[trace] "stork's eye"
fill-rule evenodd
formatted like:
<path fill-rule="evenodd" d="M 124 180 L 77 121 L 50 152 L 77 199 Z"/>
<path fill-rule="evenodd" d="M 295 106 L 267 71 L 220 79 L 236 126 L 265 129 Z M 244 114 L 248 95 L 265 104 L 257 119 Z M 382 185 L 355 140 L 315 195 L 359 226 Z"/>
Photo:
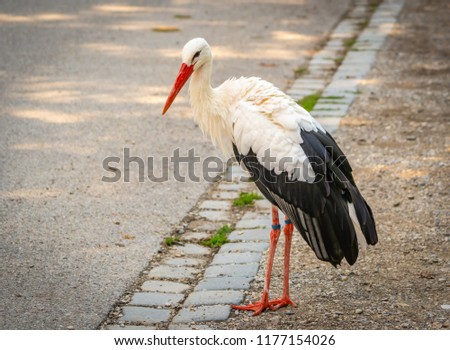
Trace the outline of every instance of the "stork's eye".
<path fill-rule="evenodd" d="M 194 55 L 192 59 L 192 62 L 197 58 L 200 56 L 201 51 L 197 51 Z"/>

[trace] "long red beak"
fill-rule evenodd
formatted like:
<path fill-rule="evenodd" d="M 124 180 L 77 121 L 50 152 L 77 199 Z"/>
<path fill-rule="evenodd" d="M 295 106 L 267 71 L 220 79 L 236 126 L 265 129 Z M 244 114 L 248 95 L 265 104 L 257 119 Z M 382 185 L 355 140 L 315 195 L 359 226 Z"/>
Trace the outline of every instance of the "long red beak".
<path fill-rule="evenodd" d="M 179 92 L 182 88 L 193 72 L 193 65 L 189 66 L 184 63 L 183 62 L 180 69 L 177 77 L 175 81 L 172 89 L 167 99 L 166 103 L 162 112 L 163 116 L 169 108 Z"/>

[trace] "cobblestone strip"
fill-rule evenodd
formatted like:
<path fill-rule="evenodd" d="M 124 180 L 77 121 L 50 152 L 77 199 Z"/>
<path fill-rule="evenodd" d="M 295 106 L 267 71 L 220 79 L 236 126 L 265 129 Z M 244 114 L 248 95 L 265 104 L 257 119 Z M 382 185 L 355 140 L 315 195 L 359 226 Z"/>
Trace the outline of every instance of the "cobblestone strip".
<path fill-rule="evenodd" d="M 341 21 L 330 34 L 329 39 L 325 46 L 313 56 L 305 73 L 300 78 L 296 79 L 291 87 L 286 93 L 296 100 L 300 100 L 307 96 L 321 93 L 332 78 L 334 73 L 348 50 L 354 39 L 359 33 L 370 17 L 370 10 L 369 1 L 365 0 L 357 0 L 354 7 L 351 10 Z"/>
<path fill-rule="evenodd" d="M 225 182 L 214 185 L 212 189 L 198 205 L 194 211 L 178 230 L 177 236 L 181 241 L 180 245 L 161 248 L 157 257 L 142 274 L 132 290 L 125 294 L 100 328 L 109 329 L 169 329 L 207 328 L 207 326 L 194 326 L 191 322 L 203 322 L 211 320 L 223 320 L 229 316 L 231 303 L 239 303 L 243 298 L 243 289 L 248 289 L 252 280 L 257 272 L 262 252 L 267 248 L 267 244 L 258 244 L 252 248 L 244 243 L 230 243 L 223 245 L 217 254 L 213 257 L 215 250 L 199 244 L 223 225 L 238 221 L 233 217 L 232 200 L 238 197 L 240 192 L 255 190 L 249 182 Z M 239 166 L 233 165 L 227 172 L 227 176 L 236 181 L 246 176 Z M 248 214 L 240 227 L 246 231 L 261 223 Z"/>
<path fill-rule="evenodd" d="M 370 7 L 367 0 L 358 0 L 355 6 L 333 31 L 325 47 L 313 56 L 308 68 L 307 74 L 296 80 L 288 92 L 288 94 L 298 101 L 307 96 L 316 94 L 321 95 L 311 112 L 329 132 L 333 132 L 338 128 L 341 118 L 345 115 L 358 92 L 358 86 L 363 82 L 365 75 L 369 72 L 379 50 L 382 46 L 387 35 L 395 24 L 397 16 L 403 6 L 404 0 L 386 0 L 378 7 L 367 25 L 367 18 Z M 336 70 L 336 65 L 342 62 Z M 362 26 L 365 27 L 361 33 Z"/>
<path fill-rule="evenodd" d="M 230 305 L 243 303 L 245 292 L 257 275 L 262 254 L 269 248 L 270 203 L 264 200 L 258 201 L 252 209 L 239 218 L 233 217 L 232 202 L 242 191 L 253 191 L 254 185 L 245 182 L 224 182 L 214 186 L 212 191 L 199 204 L 192 220 L 184 223 L 179 232 L 184 244 L 163 250 L 143 273 L 132 292 L 125 294 L 118 305 L 100 327 L 106 329 L 208 329 L 208 321 L 219 321 L 228 319 L 231 311 Z M 331 133 L 338 127 L 340 119 L 345 115 L 357 92 L 358 86 L 369 71 L 387 35 L 392 28 L 403 5 L 403 0 L 386 0 L 376 10 L 367 26 L 356 40 L 344 58 L 346 41 L 355 38 L 369 11 L 368 0 L 359 0 L 349 14 L 335 29 L 325 47 L 314 56 L 310 63 L 307 75 L 296 80 L 289 92 L 296 100 L 308 95 L 323 92 L 312 113 Z M 207 238 L 223 224 L 237 221 L 235 229 L 229 236 L 229 243 L 224 244 L 215 255 L 212 249 L 203 246 L 198 243 Z M 235 180 L 246 176 L 238 166 L 233 166 L 227 173 L 228 181 Z M 337 61 L 342 59 L 342 63 L 332 77 Z"/>

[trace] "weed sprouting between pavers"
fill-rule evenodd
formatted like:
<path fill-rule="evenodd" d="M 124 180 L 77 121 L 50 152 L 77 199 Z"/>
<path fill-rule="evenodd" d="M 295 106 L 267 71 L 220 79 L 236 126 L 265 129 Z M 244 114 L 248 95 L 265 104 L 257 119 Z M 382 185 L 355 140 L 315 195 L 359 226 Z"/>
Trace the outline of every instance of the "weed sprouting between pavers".
<path fill-rule="evenodd" d="M 303 66 L 301 67 L 300 67 L 294 70 L 294 76 L 296 79 L 303 75 L 304 74 L 308 72 L 308 68 Z"/>
<path fill-rule="evenodd" d="M 173 236 L 169 236 L 164 239 L 164 243 L 168 246 L 170 247 L 171 246 L 175 244 L 178 244 L 180 242 L 180 238 Z"/>
<path fill-rule="evenodd" d="M 219 247 L 228 242 L 228 234 L 232 232 L 234 228 L 229 226 L 230 225 L 225 225 L 218 229 L 217 232 L 210 238 L 202 242 L 203 245 L 212 248 Z"/>
<path fill-rule="evenodd" d="M 248 205 L 253 205 L 255 200 L 263 199 L 261 198 L 263 197 L 256 193 L 252 192 L 241 192 L 238 198 L 233 201 L 233 206 L 239 207 L 250 206 Z"/>
<path fill-rule="evenodd" d="M 313 109 L 316 104 L 318 100 L 321 96 L 321 92 L 320 92 L 309 95 L 308 95 L 297 101 L 297 103 L 303 107 L 303 108 L 309 112 Z"/>

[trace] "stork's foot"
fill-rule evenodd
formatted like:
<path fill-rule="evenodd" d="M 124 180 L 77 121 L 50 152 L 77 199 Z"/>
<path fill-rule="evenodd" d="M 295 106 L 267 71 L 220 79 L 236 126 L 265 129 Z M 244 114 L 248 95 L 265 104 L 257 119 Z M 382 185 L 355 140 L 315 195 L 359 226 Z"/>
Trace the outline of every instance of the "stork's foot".
<path fill-rule="evenodd" d="M 256 316 L 260 314 L 268 308 L 271 308 L 270 303 L 268 299 L 268 294 L 269 293 L 263 292 L 262 296 L 261 301 L 260 301 L 246 305 L 232 305 L 232 308 L 235 309 L 249 311 L 254 311 L 253 316 Z"/>
<path fill-rule="evenodd" d="M 283 296 L 283 297 L 272 300 L 269 302 L 269 306 L 271 310 L 277 310 L 282 307 L 290 305 L 294 307 L 298 306 L 291 300 L 289 296 Z"/>
<path fill-rule="evenodd" d="M 273 310 L 273 311 L 277 310 L 282 307 L 289 305 L 296 307 L 296 305 L 288 296 L 286 297 L 279 298 L 272 300 L 268 301 L 268 294 L 264 293 L 263 294 L 261 301 L 260 301 L 246 305 L 232 305 L 232 308 L 240 310 L 253 311 L 253 316 L 257 316 L 267 309 Z"/>

